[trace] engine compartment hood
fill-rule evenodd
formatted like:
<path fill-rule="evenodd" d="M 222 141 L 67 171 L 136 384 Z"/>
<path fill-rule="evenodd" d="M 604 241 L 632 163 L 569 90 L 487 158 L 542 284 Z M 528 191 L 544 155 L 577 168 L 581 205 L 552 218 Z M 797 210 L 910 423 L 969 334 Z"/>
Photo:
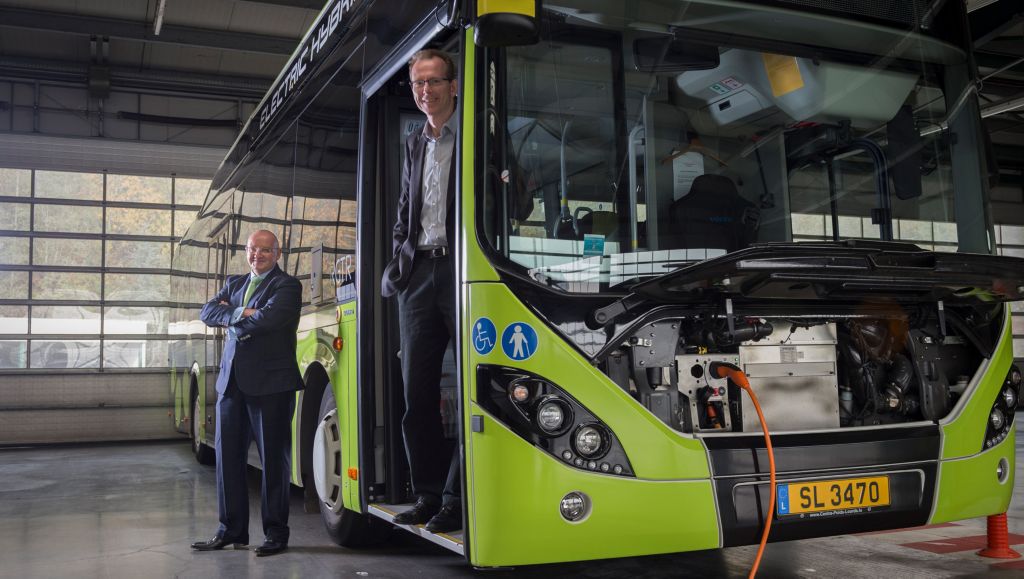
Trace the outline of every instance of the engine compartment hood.
<path fill-rule="evenodd" d="M 1024 298 L 1024 258 L 978 254 L 933 252 L 908 243 L 853 240 L 842 242 L 768 243 L 754 246 L 680 269 L 633 286 L 630 293 L 651 300 L 664 303 L 691 303 L 708 300 L 710 296 L 763 300 L 891 300 L 899 302 L 945 301 L 953 303 L 1012 301 Z"/>

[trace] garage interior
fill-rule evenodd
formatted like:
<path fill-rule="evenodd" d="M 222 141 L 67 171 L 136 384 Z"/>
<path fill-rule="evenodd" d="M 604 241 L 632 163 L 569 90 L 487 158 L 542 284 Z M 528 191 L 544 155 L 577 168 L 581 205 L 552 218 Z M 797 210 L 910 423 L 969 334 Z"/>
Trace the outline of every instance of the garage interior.
<path fill-rule="evenodd" d="M 4 553 L 0 577 L 257 576 L 411 576 L 470 576 L 474 571 L 446 551 L 397 532 L 385 548 L 361 551 L 338 548 L 323 534 L 318 514 L 304 514 L 301 492 L 292 493 L 293 547 L 288 557 L 259 562 L 248 552 L 193 554 L 187 544 L 211 534 L 217 522 L 213 472 L 193 461 L 188 441 L 176 432 L 168 415 L 169 307 L 199 308 L 207 295 L 173 296 L 168 291 L 175 245 L 189 226 L 224 155 L 323 6 L 323 0 L 0 0 L 0 285 L 0 552 Z M 998 254 L 1024 257 L 1024 8 L 1018 0 L 967 0 L 976 52 L 979 92 L 997 173 L 993 175 L 992 204 Z M 1024 571 L 1024 565 L 975 557 L 985 538 L 984 519 L 935 528 L 829 538 L 770 545 L 761 576 L 944 576 Z M 515 577 L 738 576 L 745 573 L 755 548 L 739 547 L 717 551 L 586 564 L 554 565 L 514 572 Z M 1024 550 L 1024 509 L 1018 489 L 1008 514 L 1011 545 Z M 1012 306 L 1015 359 L 1024 361 L 1024 301 Z M 259 510 L 258 482 L 250 483 L 252 512 Z"/>

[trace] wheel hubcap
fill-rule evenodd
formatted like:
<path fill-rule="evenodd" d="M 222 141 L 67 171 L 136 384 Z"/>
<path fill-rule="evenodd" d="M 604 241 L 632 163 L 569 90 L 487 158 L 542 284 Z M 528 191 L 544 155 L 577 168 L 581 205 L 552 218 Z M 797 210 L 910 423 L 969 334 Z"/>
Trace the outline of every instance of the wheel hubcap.
<path fill-rule="evenodd" d="M 343 505 L 341 482 L 341 439 L 336 410 L 332 410 L 321 420 L 314 435 L 313 448 L 313 477 L 319 499 L 334 512 L 339 512 Z"/>

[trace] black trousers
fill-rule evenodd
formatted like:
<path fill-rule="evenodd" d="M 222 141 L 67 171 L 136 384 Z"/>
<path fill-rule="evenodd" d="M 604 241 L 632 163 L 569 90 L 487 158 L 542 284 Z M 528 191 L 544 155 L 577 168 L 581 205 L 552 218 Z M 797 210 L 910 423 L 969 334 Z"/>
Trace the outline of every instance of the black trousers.
<path fill-rule="evenodd" d="M 220 527 L 217 532 L 230 541 L 249 543 L 249 505 L 246 473 L 248 450 L 252 440 L 256 441 L 262 464 L 261 511 L 264 535 L 266 539 L 287 544 L 289 537 L 288 517 L 289 513 L 291 422 L 295 404 L 295 391 L 259 396 L 248 396 L 237 387 L 233 371 L 227 389 L 218 398 L 215 446 L 217 457 L 216 470 Z"/>
<path fill-rule="evenodd" d="M 407 288 L 398 293 L 402 371 L 406 408 L 402 423 L 413 493 L 430 501 L 448 503 L 461 500 L 461 488 L 458 447 L 453 452 L 444 437 L 441 415 L 440 381 L 444 354 L 455 331 L 455 311 L 454 277 L 451 257 L 431 258 L 417 253 Z"/>

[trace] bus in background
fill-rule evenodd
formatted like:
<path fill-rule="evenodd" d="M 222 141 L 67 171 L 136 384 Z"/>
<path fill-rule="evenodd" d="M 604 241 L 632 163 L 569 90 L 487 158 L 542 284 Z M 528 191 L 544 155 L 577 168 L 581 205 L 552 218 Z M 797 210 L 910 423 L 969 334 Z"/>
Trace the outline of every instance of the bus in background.
<path fill-rule="evenodd" d="M 1024 292 L 1024 260 L 994 256 L 982 130 L 963 3 L 922 0 L 900 4 L 714 0 L 406 2 L 400 12 L 382 0 L 330 0 L 224 160 L 201 211 L 176 252 L 172 301 L 197 304 L 175 313 L 172 385 L 176 425 L 190 434 L 199 461 L 212 460 L 214 384 L 222 335 L 199 324 L 198 309 L 231 273 L 241 273 L 245 237 L 256 228 L 272 229 L 284 243 L 283 269 L 303 280 L 305 293 L 297 356 L 306 381 L 294 416 L 293 479 L 339 545 L 370 544 L 412 500 L 400 425 L 403 409 L 396 306 L 379 295 L 400 186 L 404 136 L 418 128 L 405 62 L 427 46 L 457 54 L 459 86 L 455 260 L 458 334 L 449 355 L 442 414 L 463 465 L 464 528 L 435 535 L 418 526 L 402 527 L 464 556 L 472 566 L 490 567 L 663 553 L 757 543 L 769 523 L 771 540 L 789 540 L 937 523 L 1004 512 L 1013 490 L 1015 425 L 1022 372 L 1013 364 L 1008 306 Z M 740 392 L 747 381 L 761 405 Z"/>

